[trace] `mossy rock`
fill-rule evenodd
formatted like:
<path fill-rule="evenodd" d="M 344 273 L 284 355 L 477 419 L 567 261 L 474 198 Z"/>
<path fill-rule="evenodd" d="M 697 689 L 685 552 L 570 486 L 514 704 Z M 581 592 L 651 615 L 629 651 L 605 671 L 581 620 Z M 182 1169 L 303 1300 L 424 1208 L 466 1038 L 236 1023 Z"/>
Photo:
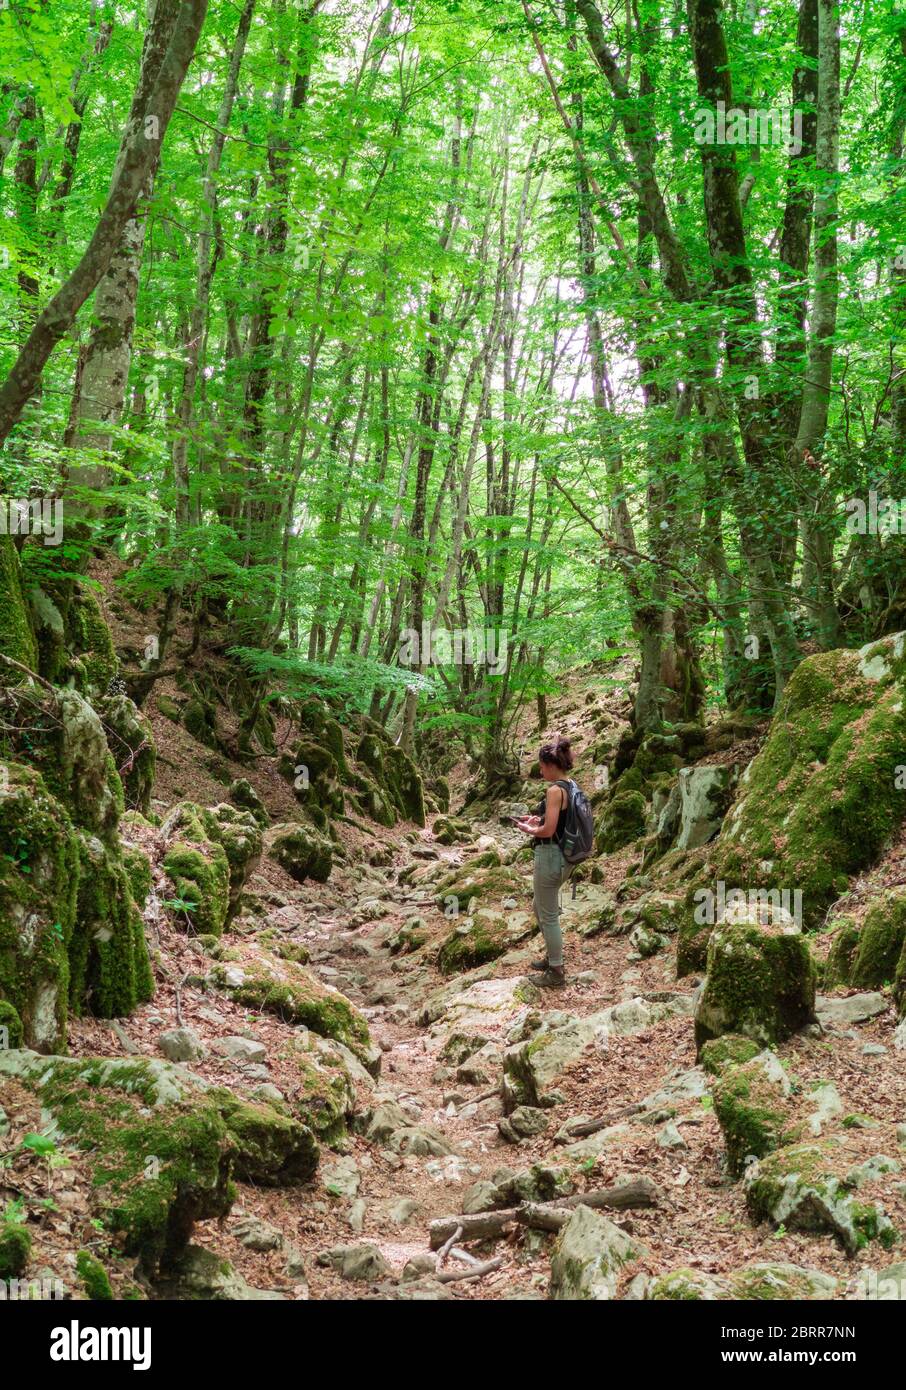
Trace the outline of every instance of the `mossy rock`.
<path fill-rule="evenodd" d="M 618 790 L 607 804 L 596 837 L 596 848 L 599 854 L 613 853 L 634 842 L 644 833 L 646 818 L 646 802 L 641 792 Z"/>
<path fill-rule="evenodd" d="M 34 671 L 38 665 L 38 653 L 28 604 L 26 599 L 19 559 L 13 539 L 7 535 L 0 535 L 0 652 Z M 5 666 L 2 671 L 3 684 L 12 683 L 20 678 Z"/>
<path fill-rule="evenodd" d="M 337 1051 L 335 1056 L 324 1056 L 311 1042 L 295 1037 L 289 1041 L 282 1055 L 291 1062 L 298 1076 L 298 1085 L 293 1088 L 291 1104 L 293 1112 L 317 1137 L 320 1142 L 332 1146 L 341 1144 L 356 1108 L 356 1091 L 353 1077 Z"/>
<path fill-rule="evenodd" d="M 729 1172 L 734 1177 L 741 1176 L 749 1162 L 783 1146 L 797 1141 L 802 1136 L 803 1122 L 796 1116 L 796 1106 L 792 1098 L 792 1084 L 774 1053 L 766 1050 L 748 1062 L 727 1067 L 713 1088 L 714 1109 L 724 1137 Z"/>
<path fill-rule="evenodd" d="M 74 688 L 58 691 L 52 733 L 36 739 L 30 759 L 41 772 L 50 792 L 63 802 L 75 824 L 85 830 L 108 840 L 114 837 L 125 806 L 123 789 L 101 720 L 93 707 Z"/>
<path fill-rule="evenodd" d="M 725 1034 L 704 1044 L 699 1054 L 699 1063 L 707 1073 L 713 1076 L 720 1076 L 726 1068 L 740 1065 L 750 1061 L 761 1052 L 759 1044 L 748 1038 L 733 1034 Z"/>
<path fill-rule="evenodd" d="M 444 816 L 438 816 L 433 823 L 432 832 L 435 840 L 444 845 L 451 845 L 459 843 L 466 843 L 473 839 L 473 831 L 468 822 Z"/>
<path fill-rule="evenodd" d="M 0 1051 L 9 1048 L 18 1048 L 23 1045 L 24 1031 L 21 1019 L 17 1010 L 11 1003 L 5 1000 L 0 1000 Z"/>
<path fill-rule="evenodd" d="M 119 665 L 108 626 L 96 596 L 83 582 L 76 585 L 65 613 L 65 629 L 64 648 L 67 654 L 78 657 L 86 676 L 84 694 L 104 696 L 108 693 L 111 681 L 118 675 Z"/>
<path fill-rule="evenodd" d="M 26 1268 L 31 1252 L 31 1235 L 25 1226 L 12 1220 L 0 1220 L 0 1281 L 19 1277 Z"/>
<path fill-rule="evenodd" d="M 715 1301 L 727 1297 L 727 1283 L 720 1278 L 688 1268 L 680 1268 L 657 1278 L 650 1286 L 646 1295 L 647 1301 Z"/>
<path fill-rule="evenodd" d="M 125 844 L 123 848 L 123 862 L 133 900 L 140 910 L 144 909 L 152 884 L 152 872 L 150 860 L 145 852 L 138 846 Z"/>
<path fill-rule="evenodd" d="M 106 1271 L 100 1261 L 89 1252 L 83 1250 L 78 1253 L 76 1260 L 76 1270 L 88 1299 L 94 1301 L 109 1301 L 114 1299 L 114 1294 Z"/>
<path fill-rule="evenodd" d="M 511 866 L 493 865 L 475 868 L 474 861 L 470 861 L 442 879 L 437 886 L 436 901 L 441 908 L 448 908 L 454 898 L 460 910 L 464 910 L 473 899 L 483 906 L 499 905 L 501 899 L 524 896 L 527 883 Z"/>
<path fill-rule="evenodd" d="M 168 696 L 162 694 L 157 696 L 156 704 L 159 713 L 171 721 L 178 724 L 182 722 L 181 716 L 182 714 L 181 707 L 177 701 Z"/>
<path fill-rule="evenodd" d="M 319 1161 L 319 1147 L 312 1131 L 297 1119 L 286 1115 L 272 1105 L 240 1100 L 226 1089 L 213 1092 L 237 1150 L 233 1170 L 237 1179 L 261 1186 L 280 1187 L 302 1185 L 314 1175 Z"/>
<path fill-rule="evenodd" d="M 183 1251 L 196 1221 L 226 1216 L 234 1197 L 230 1176 L 235 1147 L 215 1101 L 193 1087 L 182 1070 L 150 1059 L 42 1058 L 30 1051 L 0 1053 L 0 1076 L 12 1075 L 35 1093 L 56 1127 L 57 1143 L 83 1150 L 91 1171 L 90 1203 L 94 1214 L 124 1253 L 137 1256 L 143 1269 L 150 1272 Z"/>
<path fill-rule="evenodd" d="M 79 871 L 79 851 L 72 822 L 64 806 L 49 793 L 41 774 L 15 763 L 5 764 L 6 780 L 0 788 L 0 955 L 0 997 L 14 1010 L 27 1045 L 48 1053 L 65 1050 L 70 969 L 68 951 L 75 924 Z"/>
<path fill-rule="evenodd" d="M 176 841 L 171 844 L 163 860 L 163 868 L 173 883 L 176 898 L 190 905 L 188 911 L 193 934 L 221 935 L 225 925 L 230 905 L 230 871 L 226 853 L 220 844 L 206 839 L 201 841 Z"/>
<path fill-rule="evenodd" d="M 304 968 L 289 961 L 260 961 L 251 966 L 215 965 L 211 977 L 214 984 L 247 1008 L 275 1014 L 291 1025 L 303 1025 L 319 1036 L 335 1039 L 346 1046 L 375 1075 L 379 1072 L 380 1052 L 373 1047 L 366 1021 L 345 996 L 323 984 Z"/>
<path fill-rule="evenodd" d="M 118 843 L 113 849 L 98 838 L 79 831 L 75 836 L 79 851 L 77 918 L 69 949 L 70 967 L 70 1005 L 77 1014 L 87 1007 L 98 1017 L 115 1017 L 127 1015 L 139 1004 L 153 997 L 154 985 L 141 916 L 132 895 L 128 872 Z"/>
<path fill-rule="evenodd" d="M 819 1143 L 794 1145 L 778 1149 L 749 1167 L 745 1181 L 747 1210 L 754 1221 L 764 1221 L 793 1230 L 817 1233 L 829 1232 L 837 1237 L 849 1255 L 853 1255 L 875 1239 L 885 1248 L 890 1248 L 898 1235 L 880 1204 L 859 1200 L 845 1183 L 845 1172 L 851 1164 L 836 1141 L 826 1140 Z"/>
<path fill-rule="evenodd" d="M 240 778 L 232 781 L 229 788 L 229 794 L 231 802 L 242 810 L 250 812 L 261 829 L 266 829 L 270 823 L 270 817 L 263 802 L 258 794 L 247 779 Z"/>
<path fill-rule="evenodd" d="M 868 645 L 860 651 L 836 650 L 809 657 L 794 670 L 763 746 L 741 779 L 737 799 L 708 855 L 710 879 L 754 889 L 795 888 L 802 892 L 802 916 L 805 929 L 820 926 L 829 905 L 847 889 L 849 877 L 874 863 L 906 814 L 906 800 L 898 789 L 896 771 L 906 746 L 906 634 L 901 633 Z"/>
<path fill-rule="evenodd" d="M 901 888 L 887 892 L 871 906 L 864 920 L 852 960 L 848 983 L 854 988 L 862 990 L 875 989 L 893 981 L 906 939 L 906 890 Z"/>
<path fill-rule="evenodd" d="M 197 695 L 188 700 L 181 712 L 180 718 L 183 726 L 194 739 L 212 750 L 219 751 L 220 745 L 215 706 Z"/>
<path fill-rule="evenodd" d="M 119 771 L 126 807 L 146 814 L 149 810 L 156 765 L 156 752 L 151 725 L 127 695 L 115 694 L 94 700 L 94 705 L 103 724 L 111 754 Z"/>
<path fill-rule="evenodd" d="M 861 928 L 851 917 L 841 917 L 833 922 L 834 935 L 831 947 L 823 966 L 822 983 L 826 989 L 830 990 L 849 986 L 851 979 L 853 962 L 859 943 Z"/>
<path fill-rule="evenodd" d="M 326 883 L 333 868 L 333 847 L 332 842 L 313 827 L 294 822 L 275 825 L 267 832 L 264 842 L 266 852 L 297 882 L 303 883 L 308 879 Z"/>
<path fill-rule="evenodd" d="M 458 924 L 442 943 L 437 956 L 437 965 L 443 975 L 450 975 L 467 971 L 499 958 L 511 945 L 506 920 L 488 912 L 480 912 Z"/>
<path fill-rule="evenodd" d="M 695 1014 L 696 1047 L 699 1053 L 706 1042 L 727 1033 L 740 1034 L 764 1045 L 782 1041 L 815 1020 L 816 971 L 807 941 L 801 933 L 789 933 L 780 927 L 742 922 L 725 922 L 713 931 L 708 948 L 705 986 L 698 1001 Z"/>
<path fill-rule="evenodd" d="M 233 1175 L 247 1174 L 257 1184 L 274 1185 L 307 1181 L 317 1161 L 317 1145 L 309 1128 L 269 1104 L 243 1101 L 223 1088 L 210 1088 L 183 1067 L 148 1058 L 42 1058 L 32 1051 L 0 1053 L 0 1078 L 12 1076 L 36 1094 L 55 1125 L 58 1144 L 81 1149 L 91 1170 L 90 1202 L 94 1213 L 125 1254 L 138 1256 L 141 1268 L 149 1274 L 180 1259 L 196 1221 L 225 1217 L 234 1199 Z"/>
<path fill-rule="evenodd" d="M 229 867 L 229 900 L 224 926 L 228 927 L 238 910 L 242 891 L 259 860 L 263 849 L 263 834 L 254 815 L 250 810 L 239 809 L 226 803 L 201 811 L 201 820 L 209 839 L 223 847 Z"/>
<path fill-rule="evenodd" d="M 824 1300 L 833 1297 L 838 1285 L 838 1280 L 820 1271 L 785 1263 L 757 1262 L 734 1271 L 729 1280 L 728 1298 L 742 1301 L 805 1301 Z"/>

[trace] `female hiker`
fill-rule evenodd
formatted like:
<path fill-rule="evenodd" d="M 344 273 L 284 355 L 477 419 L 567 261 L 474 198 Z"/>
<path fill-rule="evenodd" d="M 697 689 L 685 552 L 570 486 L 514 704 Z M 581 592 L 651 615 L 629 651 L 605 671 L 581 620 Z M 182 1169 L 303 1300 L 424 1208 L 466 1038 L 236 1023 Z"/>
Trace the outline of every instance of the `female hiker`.
<path fill-rule="evenodd" d="M 532 969 L 542 972 L 537 983 L 544 987 L 559 988 L 564 986 L 563 943 L 560 922 L 559 892 L 572 867 L 564 858 L 562 844 L 569 802 L 569 780 L 562 775 L 571 771 L 573 760 L 569 739 L 557 738 L 555 742 L 543 744 L 539 754 L 541 775 L 548 787 L 535 815 L 518 818 L 515 823 L 520 830 L 534 838 L 534 911 L 545 941 L 546 954 L 543 959 L 532 964 Z"/>

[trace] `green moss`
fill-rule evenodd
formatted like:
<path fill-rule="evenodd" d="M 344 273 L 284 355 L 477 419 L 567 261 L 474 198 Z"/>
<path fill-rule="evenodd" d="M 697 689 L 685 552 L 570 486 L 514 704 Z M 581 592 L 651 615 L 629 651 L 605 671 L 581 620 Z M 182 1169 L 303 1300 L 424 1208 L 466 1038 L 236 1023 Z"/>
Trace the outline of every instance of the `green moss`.
<path fill-rule="evenodd" d="M 877 988 L 893 980 L 906 939 L 906 891 L 894 888 L 874 903 L 866 915 L 852 960 L 849 982 L 856 989 L 870 989 Z"/>
<path fill-rule="evenodd" d="M 447 899 L 457 898 L 460 909 L 464 909 L 472 899 L 483 905 L 498 904 L 502 898 L 525 895 L 526 883 L 511 866 L 495 865 L 484 867 L 476 867 L 473 859 L 439 881 L 435 901 L 442 908 L 447 906 Z"/>
<path fill-rule="evenodd" d="M 824 964 L 822 984 L 829 990 L 848 986 L 851 982 L 853 961 L 859 944 L 860 927 L 851 917 L 841 917 L 832 924 L 835 930 L 832 945 Z"/>
<path fill-rule="evenodd" d="M 198 697 L 193 697 L 186 704 L 181 713 L 181 721 L 183 726 L 192 737 L 205 746 L 215 750 L 219 750 L 219 740 L 214 706 Z"/>
<path fill-rule="evenodd" d="M 266 808 L 258 794 L 247 779 L 236 779 L 231 782 L 229 790 L 230 800 L 241 809 L 251 812 L 259 826 L 263 829 L 269 825 L 270 819 Z"/>
<path fill-rule="evenodd" d="M 76 1265 L 77 1272 L 88 1298 L 94 1301 L 104 1301 L 113 1300 L 114 1296 L 109 1278 L 102 1264 L 90 1252 L 82 1250 L 77 1256 Z"/>
<path fill-rule="evenodd" d="M 714 1297 L 711 1289 L 712 1281 L 699 1271 L 686 1268 L 680 1268 L 655 1280 L 648 1292 L 647 1297 L 649 1301 L 705 1301 Z"/>
<path fill-rule="evenodd" d="M 17 1277 L 25 1270 L 31 1251 L 31 1235 L 25 1226 L 9 1220 L 0 1220 L 0 1281 Z"/>
<path fill-rule="evenodd" d="M 23 664 L 31 670 L 36 670 L 38 663 L 37 650 L 28 607 L 23 589 L 19 560 L 13 539 L 6 535 L 0 535 L 0 652 Z M 15 679 L 7 668 L 2 675 L 5 683 Z"/>
<path fill-rule="evenodd" d="M 632 843 L 645 832 L 646 804 L 644 796 L 640 792 L 618 790 L 607 804 L 596 837 L 596 847 L 599 853 L 609 853 L 614 852 Z"/>
<path fill-rule="evenodd" d="M 284 824 L 272 827 L 265 839 L 266 850 L 294 880 L 300 883 L 310 879 L 320 882 L 326 882 L 333 868 L 333 847 L 330 840 L 312 827 L 295 824 Z"/>
<path fill-rule="evenodd" d="M 505 920 L 485 913 L 460 924 L 445 939 L 438 952 L 437 959 L 438 968 L 445 976 L 470 970 L 500 957 L 507 950 L 509 943 Z"/>
<path fill-rule="evenodd" d="M 176 897 L 193 905 L 190 916 L 193 933 L 219 936 L 222 932 L 227 918 L 230 902 L 230 871 L 226 854 L 221 845 L 208 841 L 192 842 L 176 841 L 169 848 L 163 860 L 163 868 L 173 883 Z"/>
<path fill-rule="evenodd" d="M 94 700 L 94 705 L 102 721 L 112 757 L 120 773 L 125 805 L 146 815 L 149 811 L 156 766 L 156 752 L 151 725 L 129 697 L 124 694 L 115 694 Z"/>
<path fill-rule="evenodd" d="M 816 974 L 806 938 L 800 934 L 787 934 L 775 927 L 724 922 L 714 931 L 708 946 L 706 984 L 697 1005 L 695 1017 L 696 1046 L 700 1051 L 705 1042 L 727 1033 L 741 1034 L 765 1045 L 781 1041 L 814 1020 Z"/>
<path fill-rule="evenodd" d="M 85 671 L 88 691 L 105 695 L 109 685 L 118 672 L 119 664 L 108 627 L 97 598 L 88 588 L 80 584 L 74 591 L 66 616 L 66 634 L 65 647 L 68 652 L 80 658 Z"/>
<path fill-rule="evenodd" d="M 701 1051 L 699 1061 L 704 1070 L 714 1076 L 719 1076 L 727 1067 L 744 1064 L 756 1056 L 760 1050 L 759 1044 L 748 1038 L 733 1034 L 727 1034 L 703 1044 Z"/>
<path fill-rule="evenodd" d="M 237 1179 L 263 1186 L 294 1186 L 307 1182 L 315 1172 L 319 1161 L 319 1148 L 314 1136 L 308 1127 L 271 1105 L 240 1100 L 227 1090 L 212 1091 L 212 1098 L 216 1100 L 236 1149 L 234 1172 Z"/>
<path fill-rule="evenodd" d="M 796 1119 L 794 1106 L 781 1079 L 782 1073 L 775 1057 L 771 1063 L 760 1057 L 743 1064 L 728 1067 L 713 1089 L 714 1108 L 723 1133 L 727 1154 L 728 1169 L 733 1177 L 739 1177 L 744 1172 L 747 1162 L 797 1140 L 802 1133 L 802 1123 Z"/>
<path fill-rule="evenodd" d="M 150 860 L 144 851 L 136 846 L 123 846 L 123 863 L 133 899 L 138 909 L 144 909 L 152 885 L 152 874 Z"/>
<path fill-rule="evenodd" d="M 235 978 L 221 967 L 215 967 L 212 976 L 215 983 L 237 1001 L 252 1009 L 276 1014 L 289 1024 L 305 1026 L 320 1036 L 335 1039 L 345 1045 L 368 1066 L 374 1065 L 368 1024 L 344 996 L 323 986 L 303 968 L 284 961 L 278 975 L 261 966 L 239 972 L 241 979 Z"/>
<path fill-rule="evenodd" d="M 293 1038 L 285 1054 L 292 1062 L 298 1074 L 299 1084 L 293 1093 L 292 1106 L 295 1113 L 320 1141 L 331 1146 L 340 1144 L 346 1134 L 347 1122 L 355 1107 L 355 1087 L 347 1071 L 338 1066 L 330 1066 Z"/>
<path fill-rule="evenodd" d="M 63 806 L 49 794 L 41 775 L 16 763 L 6 765 L 8 781 L 0 794 L 0 996 L 14 1009 L 20 1021 L 25 1044 L 40 1051 L 62 1051 L 66 1045 L 66 1004 L 70 972 L 68 948 L 74 929 L 79 870 L 78 850 L 70 817 Z"/>
<path fill-rule="evenodd" d="M 836 1169 L 845 1156 L 834 1141 L 828 1140 L 820 1143 L 794 1145 L 778 1149 L 761 1160 L 746 1181 L 746 1203 L 751 1218 L 808 1232 L 832 1232 L 851 1256 L 875 1239 L 889 1249 L 897 1234 L 879 1205 L 855 1200 Z"/>
<path fill-rule="evenodd" d="M 830 903 L 846 890 L 849 877 L 873 863 L 906 814 L 906 800 L 897 788 L 896 767 L 902 763 L 906 737 L 903 643 L 900 638 L 887 638 L 861 653 L 845 650 L 820 653 L 802 662 L 793 673 L 765 743 L 744 776 L 737 801 L 710 856 L 713 880 L 755 888 L 795 888 L 801 890 L 805 929 L 819 925 Z"/>
<path fill-rule="evenodd" d="M 140 1003 L 153 997 L 154 988 L 141 917 L 133 899 L 126 867 L 118 853 L 94 837 L 76 834 L 80 852 L 77 922 L 70 947 L 70 1003 L 75 1012 L 80 1013 L 87 1002 L 92 1012 L 101 1018 L 127 1015 Z"/>
<path fill-rule="evenodd" d="M 3 1039 L 3 1047 L 16 1048 L 23 1046 L 24 1032 L 22 1022 L 18 1012 L 12 1004 L 4 1000 L 0 1000 L 0 1030 L 5 1029 L 5 1036 L 0 1034 Z"/>

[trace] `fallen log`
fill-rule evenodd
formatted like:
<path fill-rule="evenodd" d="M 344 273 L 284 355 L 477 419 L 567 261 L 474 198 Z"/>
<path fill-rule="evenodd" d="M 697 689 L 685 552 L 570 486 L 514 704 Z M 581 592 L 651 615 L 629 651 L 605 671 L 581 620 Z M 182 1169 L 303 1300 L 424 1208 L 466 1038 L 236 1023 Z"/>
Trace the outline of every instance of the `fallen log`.
<path fill-rule="evenodd" d="M 541 1214 L 547 1211 L 571 1211 L 580 1205 L 614 1209 L 649 1208 L 658 1204 L 661 1194 L 651 1178 L 641 1177 L 610 1188 L 576 1194 L 547 1203 L 524 1203 L 517 1207 L 471 1215 L 467 1214 L 439 1218 L 429 1223 L 430 1249 L 439 1250 L 448 1242 L 454 1243 L 497 1238 L 518 1222 L 523 1222 L 523 1213 L 530 1209 L 536 1220 L 542 1219 Z"/>
<path fill-rule="evenodd" d="M 611 1115 L 597 1120 L 583 1122 L 570 1126 L 564 1126 L 564 1131 L 561 1136 L 555 1137 L 554 1143 L 566 1144 L 581 1138 L 589 1137 L 612 1125 L 641 1112 L 645 1108 L 639 1104 L 633 1104 L 622 1108 Z"/>
<path fill-rule="evenodd" d="M 467 1268 L 461 1271 L 455 1270 L 445 1270 L 437 1273 L 433 1276 L 437 1282 L 446 1283 L 479 1279 L 499 1268 L 503 1265 L 503 1259 L 498 1257 L 485 1263 Z"/>

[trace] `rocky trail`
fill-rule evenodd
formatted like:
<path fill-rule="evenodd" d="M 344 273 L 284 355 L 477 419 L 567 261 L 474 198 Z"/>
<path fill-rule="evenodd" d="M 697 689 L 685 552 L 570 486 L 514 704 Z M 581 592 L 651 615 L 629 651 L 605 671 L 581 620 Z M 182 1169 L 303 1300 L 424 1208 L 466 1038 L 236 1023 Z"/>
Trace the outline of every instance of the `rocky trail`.
<path fill-rule="evenodd" d="M 562 891 L 568 986 L 540 990 L 529 966 L 540 950 L 531 909 L 531 851 L 510 824 L 514 802 L 467 799 L 456 815 L 431 809 L 423 825 L 394 813 L 389 824 L 335 811 L 330 841 L 292 810 L 311 790 L 292 786 L 300 752 L 261 761 L 250 782 L 157 710 L 153 715 L 160 761 L 147 816 L 131 811 L 120 820 L 121 854 L 142 919 L 156 986 L 125 1017 L 99 1018 L 86 1009 L 69 1020 L 66 1056 L 52 1048 L 0 1050 L 2 1181 L 11 1229 L 28 1219 L 27 1279 L 51 1281 L 68 1296 L 249 1300 L 734 1299 L 901 1297 L 906 1284 L 895 1248 L 906 1225 L 906 1086 L 901 1063 L 906 1037 L 884 978 L 892 968 L 886 957 L 870 978 L 841 962 L 841 943 L 871 943 L 902 878 L 902 835 L 868 873 L 851 881 L 841 908 L 866 919 L 862 927 L 816 934 L 824 991 L 795 1026 L 764 1036 L 796 982 L 802 942 L 783 909 L 729 911 L 708 952 L 708 978 L 680 958 L 696 949 L 676 877 L 722 849 L 721 824 L 743 773 L 771 754 L 760 730 L 715 726 L 681 757 L 679 739 L 652 742 L 635 760 L 672 759 L 653 793 L 603 789 L 597 853 Z M 588 698 L 582 686 L 567 685 L 553 714 L 576 738 L 583 781 L 623 737 L 621 684 Z M 399 793 L 367 731 L 357 745 L 322 726 L 368 807 Z M 788 974 L 763 997 L 755 986 L 777 950 Z M 639 842 L 635 798 L 642 801 L 647 835 Z M 332 796 L 329 770 L 316 785 L 322 801 Z M 538 784 L 529 777 L 519 795 L 533 802 Z"/>

